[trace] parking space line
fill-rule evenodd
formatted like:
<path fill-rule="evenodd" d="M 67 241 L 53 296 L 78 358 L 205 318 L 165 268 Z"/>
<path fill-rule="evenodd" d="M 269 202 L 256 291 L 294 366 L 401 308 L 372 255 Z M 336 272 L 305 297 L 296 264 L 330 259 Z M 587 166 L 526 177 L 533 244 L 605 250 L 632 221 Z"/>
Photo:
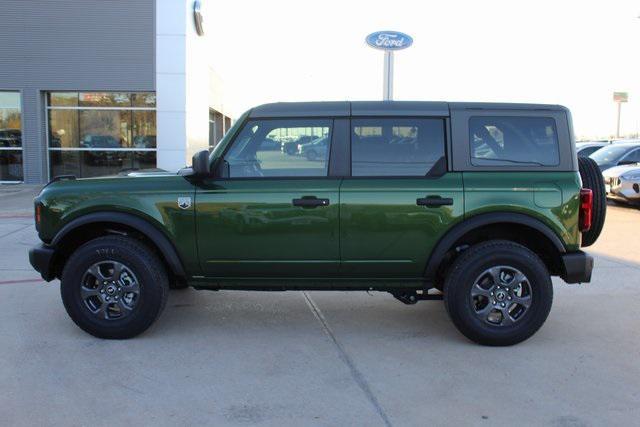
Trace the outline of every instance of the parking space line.
<path fill-rule="evenodd" d="M 392 425 L 381 405 L 372 391 L 368 383 L 351 358 L 335 336 L 319 308 L 312 300 L 305 290 L 302 293 L 308 306 L 316 319 L 319 321 L 324 331 L 333 343 L 337 350 L 340 358 L 348 368 L 354 380 L 372 405 L 377 413 L 381 418 L 385 425 L 391 427 Z"/>

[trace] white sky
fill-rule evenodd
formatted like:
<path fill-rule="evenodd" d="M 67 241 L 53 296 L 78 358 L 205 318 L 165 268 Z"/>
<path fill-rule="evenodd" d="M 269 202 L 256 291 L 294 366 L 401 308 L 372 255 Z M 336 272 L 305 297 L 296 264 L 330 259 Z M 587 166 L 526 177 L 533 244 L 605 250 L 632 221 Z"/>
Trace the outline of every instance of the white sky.
<path fill-rule="evenodd" d="M 400 30 L 414 37 L 414 46 L 395 54 L 394 100 L 413 100 L 533 102 L 561 104 L 571 108 L 577 137 L 611 136 L 615 133 L 615 105 L 612 99 L 612 91 L 628 91 L 630 103 L 623 105 L 622 134 L 640 132 L 640 51 L 637 47 L 640 36 L 640 2 L 620 0 L 594 1 L 540 0 L 534 1 L 454 0 L 444 1 L 370 0 L 366 1 L 332 0 L 313 1 L 257 0 L 237 0 L 222 2 L 209 0 L 205 27 L 211 44 L 211 64 L 224 81 L 227 102 L 235 115 L 255 105 L 275 101 L 358 100 L 381 99 L 383 53 L 368 47 L 364 41 L 367 34 L 380 30 Z"/>

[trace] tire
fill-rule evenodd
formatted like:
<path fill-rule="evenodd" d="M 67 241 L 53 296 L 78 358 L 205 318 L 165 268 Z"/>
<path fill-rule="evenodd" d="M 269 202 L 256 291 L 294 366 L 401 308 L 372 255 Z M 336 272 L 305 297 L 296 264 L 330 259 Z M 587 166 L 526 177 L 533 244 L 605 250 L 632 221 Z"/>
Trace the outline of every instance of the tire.
<path fill-rule="evenodd" d="M 306 154 L 306 158 L 310 161 L 314 161 L 316 160 L 318 156 L 315 150 L 308 150 Z"/>
<path fill-rule="evenodd" d="M 107 236 L 94 239 L 84 244 L 71 255 L 64 268 L 61 280 L 61 294 L 64 306 L 71 319 L 83 330 L 96 337 L 110 339 L 127 339 L 138 335 L 147 330 L 160 314 L 166 304 L 169 286 L 167 274 L 163 265 L 156 255 L 146 245 L 132 238 L 120 236 Z M 116 275 L 116 269 L 121 273 Z"/>
<path fill-rule="evenodd" d="M 553 289 L 550 275 L 545 265 L 537 255 L 522 245 L 513 242 L 501 240 L 493 240 L 472 246 L 462 253 L 453 263 L 446 278 L 444 288 L 444 303 L 449 316 L 459 331 L 469 339 L 482 345 L 497 346 L 507 346 L 517 344 L 531 337 L 544 323 L 551 309 L 553 297 Z M 526 279 L 516 282 L 517 273 L 522 273 Z M 494 276 L 511 280 L 494 281 Z M 503 310 L 509 313 L 509 318 L 504 318 Z M 491 274 L 497 270 L 500 274 Z M 487 305 L 482 304 L 486 298 Z M 480 294 L 472 297 L 475 292 Z"/>
<path fill-rule="evenodd" d="M 593 159 L 587 157 L 585 158 L 578 158 L 579 162 L 579 172 L 581 177 L 583 188 L 591 189 L 593 193 L 593 200 L 592 223 L 591 228 L 587 231 L 582 233 L 582 241 L 581 245 L 585 247 L 592 245 L 598 238 L 602 230 L 605 221 L 607 202 L 604 180 L 600 169 L 597 164 Z"/>

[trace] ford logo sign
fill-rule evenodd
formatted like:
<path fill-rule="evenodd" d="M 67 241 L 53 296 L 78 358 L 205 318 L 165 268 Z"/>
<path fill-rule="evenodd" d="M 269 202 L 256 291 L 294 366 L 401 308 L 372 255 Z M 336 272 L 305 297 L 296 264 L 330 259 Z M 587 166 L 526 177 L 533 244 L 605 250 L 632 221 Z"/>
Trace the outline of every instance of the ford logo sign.
<path fill-rule="evenodd" d="M 368 35 L 366 38 L 366 43 L 373 48 L 384 50 L 397 50 L 404 49 L 412 45 L 413 39 L 408 35 L 401 32 L 393 31 L 379 31 Z"/>

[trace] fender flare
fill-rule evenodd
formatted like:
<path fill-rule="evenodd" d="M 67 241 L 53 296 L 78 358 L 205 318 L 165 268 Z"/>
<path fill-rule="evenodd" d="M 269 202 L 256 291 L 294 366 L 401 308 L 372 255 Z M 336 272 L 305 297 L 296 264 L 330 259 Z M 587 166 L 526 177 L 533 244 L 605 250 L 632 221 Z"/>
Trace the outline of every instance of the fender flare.
<path fill-rule="evenodd" d="M 425 268 L 425 277 L 427 281 L 432 281 L 439 265 L 452 245 L 466 234 L 478 228 L 489 225 L 504 223 L 527 226 L 541 233 L 550 241 L 560 254 L 566 253 L 566 248 L 555 232 L 548 226 L 541 221 L 525 214 L 504 212 L 495 213 L 496 212 L 479 214 L 464 220 L 456 225 L 443 236 L 438 242 L 432 251 Z"/>
<path fill-rule="evenodd" d="M 71 232 L 81 226 L 93 223 L 107 222 L 125 225 L 135 229 L 151 240 L 159 250 L 167 263 L 173 274 L 177 277 L 186 279 L 186 275 L 183 264 L 174 246 L 170 240 L 163 232 L 153 225 L 147 220 L 133 214 L 118 212 L 106 212 L 102 211 L 83 215 L 71 221 L 62 227 L 56 234 L 52 240 L 50 246 L 55 247 Z"/>

